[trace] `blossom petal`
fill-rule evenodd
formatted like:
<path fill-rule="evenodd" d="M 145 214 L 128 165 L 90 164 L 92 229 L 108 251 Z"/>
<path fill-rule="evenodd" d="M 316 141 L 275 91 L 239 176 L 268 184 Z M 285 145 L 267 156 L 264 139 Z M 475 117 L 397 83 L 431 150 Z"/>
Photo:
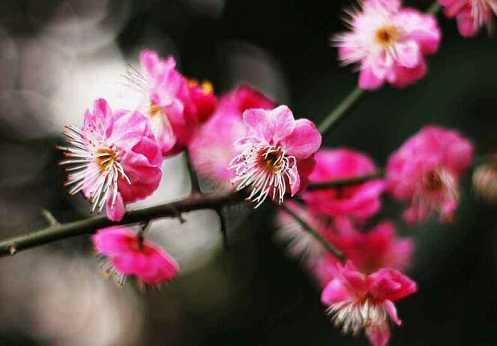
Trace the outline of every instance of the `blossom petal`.
<path fill-rule="evenodd" d="M 116 199 L 113 204 L 112 197 L 112 196 L 109 197 L 106 202 L 106 214 L 110 221 L 121 221 L 123 218 L 125 213 L 125 209 L 122 197 L 120 193 L 117 193 L 117 195 Z"/>
<path fill-rule="evenodd" d="M 298 119 L 295 123 L 295 127 L 292 133 L 284 139 L 281 143 L 287 152 L 287 154 L 294 156 L 299 159 L 305 159 L 309 157 L 313 154 L 320 148 L 322 140 L 321 135 L 313 122 L 307 119 Z"/>
<path fill-rule="evenodd" d="M 344 301 L 350 299 L 350 295 L 346 287 L 341 280 L 333 279 L 326 286 L 323 290 L 321 294 L 321 302 L 325 305 L 329 305 Z"/>
<path fill-rule="evenodd" d="M 399 318 L 397 312 L 397 310 L 393 302 L 389 300 L 387 300 L 384 302 L 384 306 L 390 318 L 396 325 L 400 326 L 402 323 L 402 322 Z"/>
<path fill-rule="evenodd" d="M 389 326 L 387 324 L 377 327 L 371 327 L 367 328 L 366 333 L 367 336 L 370 342 L 373 346 L 386 346 L 388 343 L 390 339 L 391 335 Z"/>

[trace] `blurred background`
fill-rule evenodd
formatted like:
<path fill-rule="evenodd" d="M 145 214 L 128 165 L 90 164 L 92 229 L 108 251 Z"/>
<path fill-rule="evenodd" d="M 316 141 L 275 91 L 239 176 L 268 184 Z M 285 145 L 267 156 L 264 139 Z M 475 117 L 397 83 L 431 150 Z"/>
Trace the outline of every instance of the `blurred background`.
<path fill-rule="evenodd" d="M 87 216 L 88 205 L 80 198 L 67 196 L 63 186 L 64 175 L 57 163 L 61 155 L 56 149 L 64 124 L 81 124 L 83 110 L 97 97 L 105 97 L 115 106 L 133 105 L 136 100 L 123 83 L 128 64 L 137 65 L 137 53 L 144 47 L 175 56 L 184 75 L 212 82 L 217 93 L 225 92 L 241 82 L 247 82 L 293 108 L 295 114 L 319 121 L 355 86 L 357 75 L 337 63 L 336 50 L 329 47 L 330 34 L 344 29 L 340 18 L 350 1 L 259 0 L 1 0 L 0 7 L 0 237 L 5 238 L 45 226 L 41 208 L 49 209 L 61 223 Z M 114 346 L 155 345 L 181 346 L 200 345 L 333 345 L 354 346 L 367 345 L 365 338 L 344 337 L 333 327 L 319 302 L 319 290 L 295 259 L 287 257 L 283 244 L 274 241 L 273 212 L 262 209 L 247 223 L 245 210 L 230 208 L 228 215 L 230 250 L 223 249 L 218 217 L 209 211 L 189 213 L 185 225 L 175 220 L 154 221 L 152 236 L 178 260 L 183 270 L 179 278 L 161 289 L 140 293 L 132 284 L 121 290 L 98 274 L 98 259 L 93 255 L 88 237 L 81 237 L 30 250 L 10 258 L 0 258 L 0 345 Z M 497 210 L 477 201 L 466 178 L 461 206 L 455 224 L 442 226 L 430 221 L 411 229 L 398 222 L 399 207 L 386 201 L 384 215 L 393 217 L 401 234 L 415 238 L 417 248 L 410 273 L 418 282 L 421 291 L 398 305 L 405 326 L 394 331 L 391 345 L 456 345 L 497 346 Z M 368 152 L 382 166 L 390 153 L 419 128 L 429 123 L 457 128 L 474 141 L 480 155 L 497 149 L 497 96 L 497 47 L 495 37 L 484 34 L 471 40 L 459 38 L 454 23 L 438 15 L 445 36 L 439 53 L 429 58 L 430 74 L 424 79 L 406 90 L 383 89 L 365 97 L 325 140 L 327 146 L 347 146 Z M 148 200 L 136 206 L 155 204 L 184 197 L 189 190 L 183 156 L 165 162 L 166 183 Z M 406 3 L 425 10 L 432 2 L 410 0 Z"/>

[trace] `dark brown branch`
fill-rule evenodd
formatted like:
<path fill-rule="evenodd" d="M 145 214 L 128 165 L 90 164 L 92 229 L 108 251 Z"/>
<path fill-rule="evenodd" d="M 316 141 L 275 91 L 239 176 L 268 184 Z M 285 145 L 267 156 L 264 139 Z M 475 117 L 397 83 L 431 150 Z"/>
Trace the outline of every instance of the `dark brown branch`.
<path fill-rule="evenodd" d="M 8 255 L 12 255 L 20 251 L 60 240 L 85 234 L 90 234 L 94 232 L 99 228 L 120 224 L 142 223 L 150 220 L 167 217 L 172 218 L 177 218 L 183 222 L 181 215 L 182 213 L 195 210 L 210 209 L 217 211 L 223 206 L 243 202 L 244 198 L 242 193 L 225 193 L 221 194 L 217 193 L 203 195 L 195 193 L 190 196 L 182 200 L 165 204 L 127 212 L 123 220 L 118 223 L 110 221 L 104 216 L 96 216 L 86 219 L 63 224 L 54 224 L 46 228 L 0 242 L 0 256 Z M 379 173 L 367 176 L 310 185 L 308 189 L 312 190 L 330 188 L 358 184 L 373 179 L 381 177 L 382 173 L 378 172 Z"/>
<path fill-rule="evenodd" d="M 385 175 L 381 170 L 377 172 L 369 175 L 366 175 L 357 177 L 331 181 L 327 182 L 317 183 L 310 184 L 306 190 L 317 190 L 335 188 L 360 184 L 372 180 L 381 178 Z"/>
<path fill-rule="evenodd" d="M 177 217 L 183 212 L 205 209 L 212 209 L 217 210 L 219 206 L 239 203 L 243 201 L 243 196 L 238 193 L 222 193 L 224 194 L 193 195 L 182 200 L 165 204 L 127 212 L 123 220 L 118 223 L 110 221 L 104 216 L 97 216 L 82 220 L 59 225 L 55 225 L 36 231 L 0 242 L 0 255 L 12 255 L 20 251 L 42 245 L 59 240 L 85 234 L 90 234 L 100 228 L 118 224 L 127 224 L 147 221 L 149 220 L 168 217 Z"/>

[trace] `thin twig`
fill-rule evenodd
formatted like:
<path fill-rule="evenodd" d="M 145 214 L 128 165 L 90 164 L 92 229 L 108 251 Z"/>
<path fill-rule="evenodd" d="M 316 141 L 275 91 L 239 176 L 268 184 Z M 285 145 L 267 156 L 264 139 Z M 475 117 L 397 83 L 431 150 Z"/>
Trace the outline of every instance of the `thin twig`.
<path fill-rule="evenodd" d="M 308 233 L 315 239 L 329 252 L 343 262 L 346 258 L 341 251 L 336 248 L 326 240 L 304 220 L 292 210 L 285 205 L 281 205 L 281 208 L 288 214 L 292 217 L 302 226 L 304 230 Z"/>
<path fill-rule="evenodd" d="M 378 172 L 368 175 L 361 176 L 350 178 L 338 180 L 334 180 L 326 182 L 315 183 L 311 184 L 306 189 L 312 191 L 315 190 L 328 189 L 333 188 L 337 188 L 347 186 L 351 186 L 363 183 L 372 180 L 381 178 L 385 175 L 381 169 Z"/>
<path fill-rule="evenodd" d="M 436 0 L 426 11 L 426 13 L 434 15 L 440 10 L 440 6 Z"/>
<path fill-rule="evenodd" d="M 318 128 L 322 135 L 324 134 L 334 126 L 337 126 L 338 122 L 346 113 L 360 98 L 364 93 L 364 91 L 358 87 L 355 87 L 352 92 L 348 94 L 338 106 L 319 124 Z"/>

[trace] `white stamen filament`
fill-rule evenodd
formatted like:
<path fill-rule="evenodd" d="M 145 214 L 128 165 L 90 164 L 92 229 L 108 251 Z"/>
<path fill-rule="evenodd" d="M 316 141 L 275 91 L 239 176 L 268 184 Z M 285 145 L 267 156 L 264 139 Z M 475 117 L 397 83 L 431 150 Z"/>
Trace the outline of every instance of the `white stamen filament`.
<path fill-rule="evenodd" d="M 357 302 L 353 301 L 346 301 L 334 304 L 333 304 L 328 308 L 327 313 L 331 316 L 332 320 L 336 326 L 342 329 L 343 333 L 357 335 L 362 330 L 366 328 L 371 328 L 380 327 L 386 324 L 388 320 L 388 314 L 383 304 L 378 304 L 367 298 Z"/>
<path fill-rule="evenodd" d="M 471 0 L 472 2 L 471 10 L 475 28 L 478 28 L 486 24 L 490 30 L 491 22 L 489 17 L 492 13 L 497 15 L 497 0 Z"/>

